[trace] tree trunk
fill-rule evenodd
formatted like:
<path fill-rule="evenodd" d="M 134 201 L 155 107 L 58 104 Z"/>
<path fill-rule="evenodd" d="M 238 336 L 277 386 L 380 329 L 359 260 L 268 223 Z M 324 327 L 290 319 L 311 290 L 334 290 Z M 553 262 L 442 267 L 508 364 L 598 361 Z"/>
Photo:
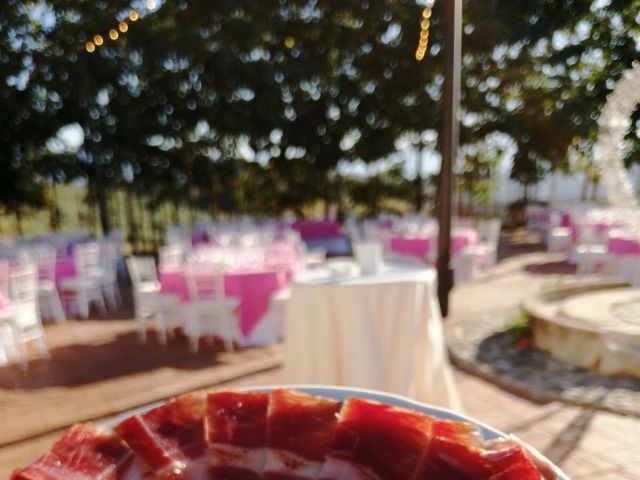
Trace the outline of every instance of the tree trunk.
<path fill-rule="evenodd" d="M 421 151 L 422 150 L 418 149 L 416 159 L 416 176 L 414 180 L 414 209 L 416 213 L 421 213 L 424 201 L 423 183 L 422 172 L 422 160 Z"/>
<path fill-rule="evenodd" d="M 51 230 L 55 232 L 59 231 L 60 225 L 60 212 L 58 206 L 58 201 L 57 190 L 55 180 L 52 184 L 52 193 L 49 205 L 50 225 Z"/>
<path fill-rule="evenodd" d="M 23 228 L 23 220 L 22 215 L 21 208 L 18 204 L 15 209 L 16 224 L 19 237 L 23 237 L 24 233 Z"/>
<path fill-rule="evenodd" d="M 588 187 L 590 182 L 588 177 L 585 173 L 585 178 L 583 184 L 581 194 L 581 201 L 584 202 L 586 201 L 588 193 Z"/>
<path fill-rule="evenodd" d="M 109 213 L 108 196 L 106 190 L 101 185 L 97 190 L 97 201 L 99 213 L 100 223 L 103 235 L 107 235 L 112 229 L 111 224 L 111 219 Z"/>
<path fill-rule="evenodd" d="M 209 175 L 209 189 L 208 193 L 209 199 L 209 212 L 212 219 L 216 219 L 218 211 L 217 198 L 218 200 L 217 193 L 219 189 L 218 186 L 218 182 L 212 166 Z"/>
<path fill-rule="evenodd" d="M 139 194 L 136 193 L 134 197 L 135 201 L 135 206 L 138 214 L 139 226 L 139 235 L 142 246 L 141 250 L 145 252 L 147 251 L 147 238 L 145 226 L 146 218 L 144 206 Z"/>
<path fill-rule="evenodd" d="M 131 242 L 133 250 L 136 251 L 137 249 L 138 234 L 133 205 L 131 188 L 127 188 L 125 191 L 126 213 L 128 232 L 129 241 Z"/>
<path fill-rule="evenodd" d="M 180 224 L 180 220 L 179 211 L 180 206 L 179 202 L 178 197 L 174 197 L 172 202 L 169 204 L 172 206 L 171 217 L 171 221 L 172 225 L 178 225 Z"/>
<path fill-rule="evenodd" d="M 595 179 L 592 184 L 592 188 L 591 201 L 596 201 L 597 199 L 597 193 L 599 185 L 599 180 Z"/>

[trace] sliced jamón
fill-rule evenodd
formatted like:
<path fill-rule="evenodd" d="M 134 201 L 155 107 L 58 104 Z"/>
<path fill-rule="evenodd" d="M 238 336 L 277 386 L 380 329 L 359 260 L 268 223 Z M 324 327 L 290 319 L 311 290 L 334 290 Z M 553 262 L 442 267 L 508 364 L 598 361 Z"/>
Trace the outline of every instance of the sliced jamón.
<path fill-rule="evenodd" d="M 13 474 L 11 480 L 258 480 L 363 480 L 539 480 L 556 477 L 553 468 L 545 459 L 534 456 L 515 438 L 483 441 L 475 427 L 467 423 L 437 419 L 416 412 L 361 399 L 348 398 L 342 406 L 338 401 L 277 388 L 271 394 L 252 392 L 219 392 L 185 395 L 162 406 L 123 421 L 113 429 L 120 438 L 89 424 L 75 425 L 56 443 L 50 452 L 30 466 Z"/>
<path fill-rule="evenodd" d="M 27 468 L 14 472 L 11 479 L 16 480 L 118 480 L 125 478 L 125 472 L 129 470 L 133 460 L 133 454 L 122 441 L 92 424 L 79 424 L 70 428 L 61 439 L 57 441 L 49 452 Z"/>
<path fill-rule="evenodd" d="M 282 389 L 276 389 L 271 392 L 270 397 L 268 415 L 267 442 L 268 449 L 266 463 L 262 479 L 270 480 L 317 479 L 323 466 L 326 455 L 333 441 L 337 425 L 337 415 L 341 406 L 340 402 L 303 393 Z"/>
<path fill-rule="evenodd" d="M 261 478 L 266 456 L 267 413 L 269 401 L 269 394 L 258 392 L 214 392 L 207 395 L 206 436 L 208 447 L 209 467 L 209 480 L 257 480 Z"/>
<path fill-rule="evenodd" d="M 206 469 L 204 428 L 205 398 L 204 394 L 193 393 L 182 396 L 161 406 L 141 414 L 132 416 L 115 427 L 115 431 L 147 466 L 156 477 L 178 479 L 195 479 L 206 478 L 205 473 Z"/>
<path fill-rule="evenodd" d="M 543 478 L 522 445 L 510 440 L 501 440 L 474 444 L 473 442 L 461 442 L 456 439 L 434 436 L 431 440 L 413 478 L 415 480 L 431 480 L 435 479 L 452 480 L 540 480 Z"/>
<path fill-rule="evenodd" d="M 410 479 L 423 454 L 431 429 L 432 419 L 418 413 L 356 398 L 349 398 L 345 402 L 341 410 L 335 438 L 319 478 L 327 480 L 387 479 L 392 480 L 405 480 Z"/>

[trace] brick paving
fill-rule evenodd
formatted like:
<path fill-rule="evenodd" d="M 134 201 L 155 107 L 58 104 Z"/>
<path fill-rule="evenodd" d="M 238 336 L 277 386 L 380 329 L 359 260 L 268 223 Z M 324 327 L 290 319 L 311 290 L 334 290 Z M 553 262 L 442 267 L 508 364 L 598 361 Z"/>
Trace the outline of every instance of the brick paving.
<path fill-rule="evenodd" d="M 35 361 L 28 374 L 23 374 L 16 368 L 0 368 L 0 478 L 6 478 L 15 466 L 24 464 L 45 452 L 67 424 L 87 419 L 102 420 L 115 413 L 191 390 L 216 385 L 230 388 L 241 386 L 281 383 L 281 347 L 247 350 L 234 353 L 221 353 L 218 345 L 205 346 L 199 355 L 191 357 L 184 339 L 174 339 L 166 350 L 160 349 L 152 335 L 146 347 L 137 344 L 132 321 L 91 321 L 48 327 L 47 333 L 53 356 L 51 364 Z M 476 377 L 457 371 L 455 375 L 463 400 L 466 414 L 504 431 L 516 434 L 559 464 L 572 479 L 640 479 L 640 419 L 553 402 L 541 404 L 516 396 Z M 471 314 L 502 314 L 516 305 L 523 294 L 522 280 L 527 290 L 540 287 L 549 280 L 549 273 L 568 273 L 560 258 L 533 251 L 525 237 L 511 245 L 516 254 L 528 252 L 528 256 L 513 257 L 504 261 L 488 276 L 456 289 L 452 301 L 453 317 Z"/>
<path fill-rule="evenodd" d="M 457 378 L 467 414 L 504 431 L 518 435 L 557 463 L 573 479 L 640 479 L 640 418 L 573 406 L 558 402 L 536 403 L 509 393 L 476 377 L 457 371 Z M 564 262 L 563 255 L 544 252 L 535 238 L 520 232 L 502 239 L 500 252 L 504 257 L 496 267 L 470 283 L 458 286 L 453 290 L 451 316 L 446 326 L 449 333 L 463 326 L 471 331 L 474 319 L 504 319 L 505 324 L 513 320 L 523 299 L 574 274 L 574 268 Z M 518 389 L 519 394 L 528 392 Z M 469 330 L 468 335 L 476 334 Z"/>

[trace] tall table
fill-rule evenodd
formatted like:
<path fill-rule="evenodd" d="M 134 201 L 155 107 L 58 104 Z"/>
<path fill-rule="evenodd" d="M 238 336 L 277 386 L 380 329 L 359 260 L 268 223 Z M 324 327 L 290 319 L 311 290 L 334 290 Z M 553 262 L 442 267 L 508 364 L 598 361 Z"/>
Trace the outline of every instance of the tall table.
<path fill-rule="evenodd" d="M 284 376 L 287 383 L 331 384 L 376 389 L 408 396 L 421 401 L 459 409 L 460 405 L 445 347 L 440 312 L 436 295 L 436 272 L 430 268 L 394 264 L 385 266 L 381 272 L 369 275 L 350 276 L 340 274 L 328 267 L 311 270 L 294 279 L 287 315 Z"/>

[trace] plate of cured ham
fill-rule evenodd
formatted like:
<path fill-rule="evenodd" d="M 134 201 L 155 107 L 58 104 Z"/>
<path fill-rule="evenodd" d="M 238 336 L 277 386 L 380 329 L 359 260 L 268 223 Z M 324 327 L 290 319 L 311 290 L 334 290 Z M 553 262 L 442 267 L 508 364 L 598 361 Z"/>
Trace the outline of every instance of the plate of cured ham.
<path fill-rule="evenodd" d="M 402 397 L 367 390 L 317 386 L 288 386 L 284 387 L 263 387 L 244 390 L 199 392 L 184 395 L 165 403 L 122 415 L 104 425 L 80 424 L 71 427 L 45 456 L 12 474 L 11 480 L 134 480 L 144 479 L 183 480 L 502 480 L 569 480 L 564 474 L 538 453 L 512 437 L 451 411 L 419 403 Z"/>

